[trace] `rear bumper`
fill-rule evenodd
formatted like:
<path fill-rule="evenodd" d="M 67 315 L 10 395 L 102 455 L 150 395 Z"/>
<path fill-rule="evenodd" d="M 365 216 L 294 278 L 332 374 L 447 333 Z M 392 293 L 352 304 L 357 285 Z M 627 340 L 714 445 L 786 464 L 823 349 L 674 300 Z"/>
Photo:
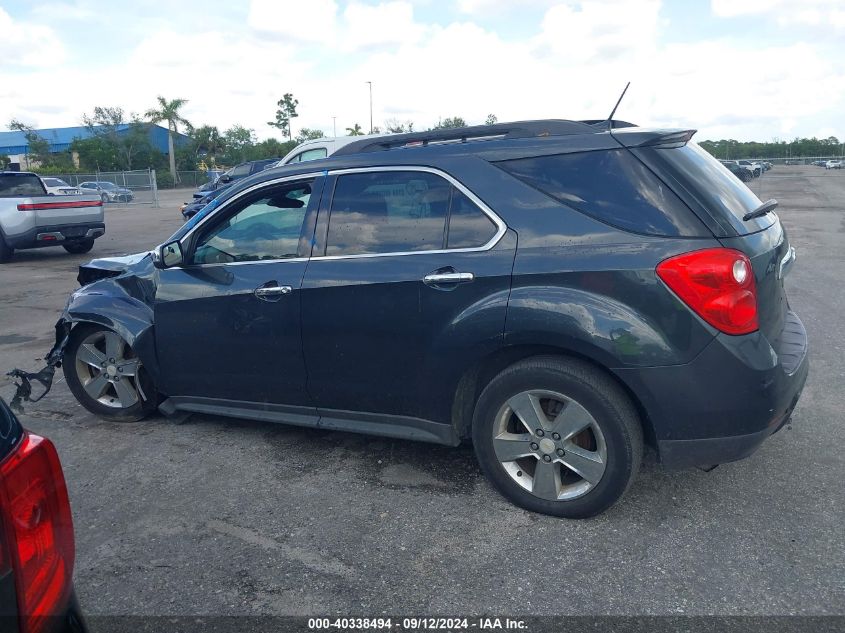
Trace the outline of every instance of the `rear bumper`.
<path fill-rule="evenodd" d="M 105 226 L 103 222 L 44 226 L 34 227 L 21 234 L 5 237 L 7 244 L 14 249 L 23 249 L 54 246 L 101 237 L 105 232 Z"/>
<path fill-rule="evenodd" d="M 706 466 L 738 460 L 750 455 L 772 434 L 788 422 L 802 392 L 809 370 L 807 335 L 800 318 L 789 312 L 783 333 L 772 345 L 760 331 L 744 336 L 719 335 L 692 363 L 680 366 L 617 370 L 617 374 L 639 397 L 654 432 L 654 438 L 661 463 L 671 468 Z"/>

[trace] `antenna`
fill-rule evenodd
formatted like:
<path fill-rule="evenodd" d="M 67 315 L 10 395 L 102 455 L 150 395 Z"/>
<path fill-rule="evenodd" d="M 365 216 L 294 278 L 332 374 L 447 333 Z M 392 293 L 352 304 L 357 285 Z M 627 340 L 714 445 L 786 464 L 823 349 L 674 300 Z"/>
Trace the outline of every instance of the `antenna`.
<path fill-rule="evenodd" d="M 615 113 L 626 93 L 630 85 L 630 80 L 626 85 L 623 91 L 610 114 L 607 120 L 608 130 L 612 130 L 612 123 L 613 117 Z"/>

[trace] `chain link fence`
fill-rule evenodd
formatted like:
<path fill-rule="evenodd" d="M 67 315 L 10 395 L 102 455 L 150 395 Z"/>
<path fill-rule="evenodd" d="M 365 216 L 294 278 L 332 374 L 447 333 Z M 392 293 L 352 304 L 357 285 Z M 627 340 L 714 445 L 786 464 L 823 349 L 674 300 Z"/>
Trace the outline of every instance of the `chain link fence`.
<path fill-rule="evenodd" d="M 48 178 L 59 178 L 71 186 L 79 187 L 84 194 L 92 194 L 97 190 L 80 186 L 89 183 L 99 183 L 99 190 L 106 204 L 113 203 L 129 205 L 150 205 L 157 208 L 159 204 L 155 169 L 129 171 L 62 174 L 51 174 L 43 177 Z"/>

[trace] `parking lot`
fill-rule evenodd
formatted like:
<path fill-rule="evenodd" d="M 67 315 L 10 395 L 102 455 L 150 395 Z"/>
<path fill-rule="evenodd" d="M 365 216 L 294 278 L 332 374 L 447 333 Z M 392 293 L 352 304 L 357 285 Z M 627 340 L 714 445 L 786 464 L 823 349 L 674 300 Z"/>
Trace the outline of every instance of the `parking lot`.
<path fill-rule="evenodd" d="M 799 259 L 786 280 L 791 303 L 806 325 L 811 345 L 811 375 L 792 422 L 749 459 L 711 471 L 664 471 L 651 456 L 627 496 L 607 513 L 587 521 L 567 521 L 525 512 L 500 497 L 480 474 L 472 450 L 198 415 L 179 426 L 160 416 L 126 425 L 103 422 L 80 408 L 61 379 L 51 394 L 20 417 L 27 428 L 50 437 L 58 447 L 69 486 L 77 538 L 76 589 L 87 614 L 363 615 L 420 613 L 431 614 L 842 614 L 845 594 L 845 507 L 843 503 L 845 368 L 845 173 L 808 166 L 778 166 L 750 184 L 763 200 L 774 197 Z M 166 238 L 182 223 L 177 207 L 191 192 L 161 191 L 161 208 L 107 206 L 106 232 L 89 255 L 73 256 L 58 248 L 21 252 L 0 271 L 0 369 L 38 369 L 53 340 L 53 325 L 76 281 L 76 266 L 89 258 L 145 251 Z M 3 377 L 0 392 L 8 401 L 14 387 Z"/>

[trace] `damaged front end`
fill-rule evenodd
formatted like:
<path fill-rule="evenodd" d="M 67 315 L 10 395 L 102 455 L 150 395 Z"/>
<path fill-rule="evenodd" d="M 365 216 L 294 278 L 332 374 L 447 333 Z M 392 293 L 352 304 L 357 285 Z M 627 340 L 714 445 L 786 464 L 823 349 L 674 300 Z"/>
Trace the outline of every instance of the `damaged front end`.
<path fill-rule="evenodd" d="M 156 366 L 152 332 L 155 289 L 155 270 L 149 252 L 121 257 L 96 259 L 80 266 L 78 277 L 81 287 L 70 296 L 60 317 L 55 326 L 55 343 L 45 358 L 45 366 L 37 372 L 27 372 L 16 368 L 6 374 L 13 379 L 17 389 L 9 405 L 18 412 L 23 412 L 23 403 L 37 403 L 50 392 L 57 368 L 61 367 L 65 350 L 74 327 L 82 323 L 104 326 L 118 333 L 135 350 L 148 372 L 154 375 Z M 39 394 L 33 395 L 34 382 L 42 386 Z"/>

